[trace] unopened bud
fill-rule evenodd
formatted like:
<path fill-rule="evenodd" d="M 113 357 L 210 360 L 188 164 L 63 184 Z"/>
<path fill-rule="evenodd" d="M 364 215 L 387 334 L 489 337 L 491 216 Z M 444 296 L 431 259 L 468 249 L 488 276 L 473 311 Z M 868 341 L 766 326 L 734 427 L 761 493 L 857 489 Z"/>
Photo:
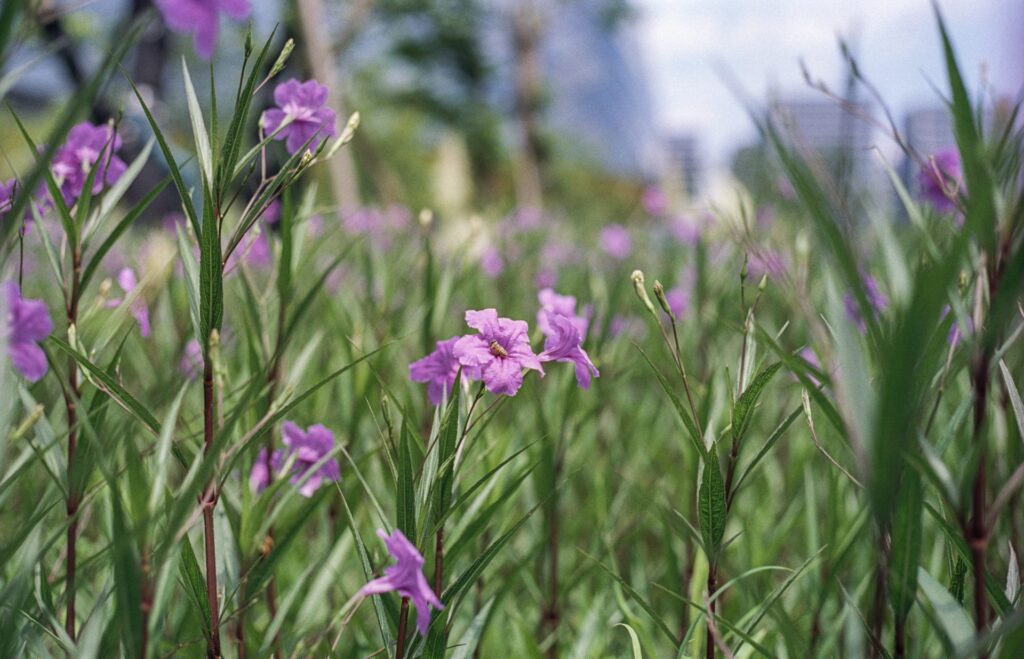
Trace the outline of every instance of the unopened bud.
<path fill-rule="evenodd" d="M 289 38 L 284 45 L 276 61 L 271 69 L 268 77 L 273 77 L 279 73 L 285 66 L 294 48 L 295 44 L 293 39 Z"/>
<path fill-rule="evenodd" d="M 432 210 L 428 208 L 424 208 L 419 212 L 418 219 L 420 226 L 424 229 L 429 229 L 434 221 L 434 214 Z"/>
<path fill-rule="evenodd" d="M 644 274 L 641 270 L 634 270 L 631 276 L 636 294 L 647 309 L 652 315 L 657 316 L 655 308 L 646 290 Z"/>
<path fill-rule="evenodd" d="M 244 55 L 246 58 L 250 57 L 253 51 L 253 39 L 252 28 L 251 23 L 248 29 L 247 28 L 244 44 Z"/>
<path fill-rule="evenodd" d="M 767 272 L 762 277 L 758 285 L 758 292 L 762 292 L 766 289 L 767 281 Z"/>
<path fill-rule="evenodd" d="M 663 286 L 659 280 L 655 280 L 653 287 L 655 296 L 663 310 L 667 314 L 674 320 L 675 316 L 667 300 Z"/>
<path fill-rule="evenodd" d="M 30 412 L 29 414 L 10 435 L 9 441 L 14 442 L 27 434 L 42 417 L 45 410 L 43 404 L 37 404 Z"/>

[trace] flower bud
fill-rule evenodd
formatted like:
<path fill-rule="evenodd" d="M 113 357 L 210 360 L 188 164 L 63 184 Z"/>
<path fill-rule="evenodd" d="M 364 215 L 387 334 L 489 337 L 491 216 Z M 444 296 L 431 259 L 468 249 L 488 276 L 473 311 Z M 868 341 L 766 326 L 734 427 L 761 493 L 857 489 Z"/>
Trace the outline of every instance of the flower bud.
<path fill-rule="evenodd" d="M 675 316 L 667 300 L 663 286 L 659 280 L 655 280 L 653 288 L 655 296 L 663 310 L 671 318 L 675 321 Z"/>
<path fill-rule="evenodd" d="M 419 213 L 418 220 L 421 227 L 425 230 L 430 228 L 434 220 L 434 215 L 432 210 L 428 208 L 424 208 Z"/>
<path fill-rule="evenodd" d="M 276 61 L 270 71 L 268 77 L 273 77 L 279 73 L 285 66 L 294 48 L 295 44 L 293 39 L 289 38 L 284 45 Z"/>
<path fill-rule="evenodd" d="M 644 274 L 641 270 L 634 270 L 631 276 L 636 294 L 647 309 L 651 314 L 657 317 L 656 310 L 646 290 Z"/>

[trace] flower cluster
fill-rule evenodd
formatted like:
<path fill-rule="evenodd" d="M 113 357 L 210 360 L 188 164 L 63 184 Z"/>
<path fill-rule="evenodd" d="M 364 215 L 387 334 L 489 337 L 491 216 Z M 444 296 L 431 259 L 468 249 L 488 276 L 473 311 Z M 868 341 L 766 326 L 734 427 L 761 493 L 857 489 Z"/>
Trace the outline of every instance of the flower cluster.
<path fill-rule="evenodd" d="M 500 317 L 495 309 L 470 310 L 465 313 L 466 324 L 478 333 L 454 337 L 437 342 L 435 351 L 425 357 L 410 364 L 409 369 L 411 381 L 427 383 L 430 402 L 438 406 L 450 392 L 460 371 L 464 379 L 479 381 L 492 393 L 514 396 L 522 386 L 525 372 L 533 370 L 544 376 L 543 363 L 555 361 L 574 363 L 578 386 L 588 388 L 593 377 L 599 377 L 599 372 L 582 346 L 589 324 L 589 311 L 584 315 L 577 315 L 575 297 L 560 295 L 551 289 L 542 289 L 538 296 L 541 307 L 537 315 L 538 326 L 545 337 L 544 350 L 538 355 L 533 351 L 530 341 L 528 324 L 524 321 Z"/>

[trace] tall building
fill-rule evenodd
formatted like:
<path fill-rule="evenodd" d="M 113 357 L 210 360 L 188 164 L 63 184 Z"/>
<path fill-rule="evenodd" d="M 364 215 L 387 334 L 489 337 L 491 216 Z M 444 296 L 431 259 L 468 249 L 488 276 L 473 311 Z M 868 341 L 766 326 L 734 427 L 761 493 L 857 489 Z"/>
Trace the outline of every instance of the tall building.
<path fill-rule="evenodd" d="M 931 107 L 912 110 L 905 115 L 903 126 L 903 136 L 908 146 L 922 157 L 926 157 L 940 150 L 955 146 L 955 140 L 952 129 L 952 120 L 947 110 L 940 107 Z"/>
<path fill-rule="evenodd" d="M 701 156 L 699 142 L 696 136 L 691 134 L 675 134 L 664 140 L 663 147 L 665 166 L 665 175 L 668 185 L 674 188 L 687 197 L 693 199 L 700 194 L 703 181 L 703 161 Z"/>

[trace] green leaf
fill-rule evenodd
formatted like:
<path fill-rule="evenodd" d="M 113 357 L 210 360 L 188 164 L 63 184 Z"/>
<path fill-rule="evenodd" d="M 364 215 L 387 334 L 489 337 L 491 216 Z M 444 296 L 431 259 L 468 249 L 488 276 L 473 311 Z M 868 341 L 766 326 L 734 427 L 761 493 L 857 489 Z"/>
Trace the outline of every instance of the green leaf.
<path fill-rule="evenodd" d="M 185 86 L 187 106 L 204 186 L 208 188 L 213 184 L 213 165 L 210 141 L 201 110 L 184 56 L 182 56 L 182 67 Z"/>
<path fill-rule="evenodd" d="M 209 353 L 209 338 L 213 330 L 220 330 L 223 312 L 223 266 L 221 258 L 219 218 L 215 213 L 209 194 L 204 190 L 203 218 L 200 237 L 199 285 L 200 301 L 200 328 L 202 332 L 201 340 L 205 356 Z"/>
<path fill-rule="evenodd" d="M 639 638 L 635 630 L 627 624 L 623 623 L 618 623 L 614 626 L 624 628 L 629 634 L 631 641 L 632 653 L 633 659 L 642 659 L 643 655 Z"/>
<path fill-rule="evenodd" d="M 920 561 L 922 540 L 923 489 L 920 477 L 915 469 L 904 470 L 903 481 L 898 491 L 891 533 L 892 546 L 890 561 L 890 601 L 898 621 L 906 618 L 916 598 L 918 569 Z"/>
<path fill-rule="evenodd" d="M 1007 393 L 1010 400 L 1016 421 L 1019 437 L 1024 441 L 1024 403 L 1011 374 L 1004 361 L 1000 360 L 999 365 Z"/>
<path fill-rule="evenodd" d="M 918 581 L 922 591 L 937 615 L 938 621 L 937 629 L 947 638 L 954 648 L 962 648 L 968 645 L 974 637 L 974 626 L 969 615 L 944 587 L 928 572 L 923 568 L 918 568 Z"/>
<path fill-rule="evenodd" d="M 733 406 L 732 415 L 732 433 L 734 443 L 740 444 L 750 424 L 753 410 L 759 397 L 771 379 L 782 368 L 782 361 L 770 365 L 761 371 L 754 379 Z"/>
<path fill-rule="evenodd" d="M 411 441 L 407 427 L 403 424 L 401 428 L 401 436 L 399 448 L 399 469 L 396 500 L 397 508 L 397 525 L 408 538 L 416 538 L 416 512 L 415 489 L 413 465 L 410 445 Z"/>
<path fill-rule="evenodd" d="M 179 563 L 179 572 L 194 607 L 200 617 L 204 636 L 209 640 L 212 636 L 210 624 L 211 616 L 205 582 L 190 541 L 187 537 L 182 541 Z"/>
<path fill-rule="evenodd" d="M 725 488 L 720 469 L 716 450 L 712 447 L 704 457 L 704 466 L 702 480 L 698 495 L 698 503 L 700 528 L 705 549 L 708 553 L 708 559 L 712 564 L 716 561 L 725 529 L 727 509 Z"/>
<path fill-rule="evenodd" d="M 635 346 L 655 374 L 663 390 L 668 396 L 678 416 L 686 429 L 694 447 L 700 456 L 705 456 L 707 452 L 705 448 L 702 435 L 695 422 L 672 387 L 664 376 L 640 346 Z"/>

